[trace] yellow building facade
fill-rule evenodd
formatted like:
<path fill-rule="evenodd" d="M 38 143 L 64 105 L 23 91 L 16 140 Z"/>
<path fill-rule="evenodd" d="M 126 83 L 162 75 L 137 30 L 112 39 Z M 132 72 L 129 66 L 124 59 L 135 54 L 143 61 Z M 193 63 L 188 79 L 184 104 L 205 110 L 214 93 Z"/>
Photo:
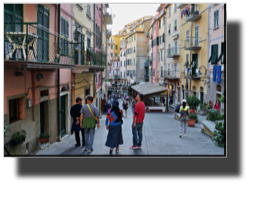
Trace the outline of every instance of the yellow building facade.
<path fill-rule="evenodd" d="M 208 39 L 208 4 L 180 4 L 179 8 L 181 16 L 180 21 L 180 32 L 181 46 L 184 46 L 180 50 L 180 64 L 181 76 L 180 78 L 181 100 L 188 96 L 195 95 L 201 100 L 201 104 L 207 97 L 207 67 Z M 189 10 L 188 8 L 186 12 L 184 12 L 188 5 Z"/>

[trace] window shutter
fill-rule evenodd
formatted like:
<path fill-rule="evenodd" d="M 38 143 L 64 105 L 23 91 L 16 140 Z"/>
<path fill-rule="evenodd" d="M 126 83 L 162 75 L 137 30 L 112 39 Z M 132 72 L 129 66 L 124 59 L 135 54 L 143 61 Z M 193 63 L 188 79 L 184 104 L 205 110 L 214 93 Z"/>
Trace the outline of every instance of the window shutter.
<path fill-rule="evenodd" d="M 159 45 L 159 37 L 157 37 L 157 45 Z"/>
<path fill-rule="evenodd" d="M 163 44 L 165 41 L 165 34 L 163 32 Z"/>

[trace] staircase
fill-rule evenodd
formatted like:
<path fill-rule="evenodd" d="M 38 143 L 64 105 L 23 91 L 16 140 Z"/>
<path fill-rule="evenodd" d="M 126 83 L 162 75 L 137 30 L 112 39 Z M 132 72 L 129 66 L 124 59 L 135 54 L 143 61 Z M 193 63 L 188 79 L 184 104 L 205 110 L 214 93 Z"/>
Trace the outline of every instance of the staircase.
<path fill-rule="evenodd" d="M 177 105 L 180 105 L 180 102 L 176 102 L 178 103 L 175 103 L 169 106 L 172 108 L 175 109 Z"/>

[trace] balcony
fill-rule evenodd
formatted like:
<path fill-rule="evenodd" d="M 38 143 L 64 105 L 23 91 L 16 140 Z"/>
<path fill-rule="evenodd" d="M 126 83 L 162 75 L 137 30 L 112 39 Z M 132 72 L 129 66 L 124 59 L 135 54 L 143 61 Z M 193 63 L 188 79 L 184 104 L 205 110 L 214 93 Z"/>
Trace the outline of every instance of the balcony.
<path fill-rule="evenodd" d="M 93 48 L 86 48 L 88 49 L 83 49 L 79 51 L 75 52 L 75 61 L 76 67 L 75 65 L 75 70 L 71 71 L 74 73 L 89 72 L 97 72 L 104 71 L 107 65 L 107 56 L 105 52 L 103 51 L 96 51 L 95 53 Z"/>
<path fill-rule="evenodd" d="M 112 56 L 111 61 L 115 61 L 120 60 L 120 56 L 116 56 L 118 57 L 113 57 Z"/>
<path fill-rule="evenodd" d="M 149 80 L 149 75 L 146 75 L 145 73 L 144 77 L 145 81 L 148 80 Z"/>
<path fill-rule="evenodd" d="M 76 44 L 70 41 L 64 37 L 60 37 L 51 33 L 47 30 L 36 23 L 4 23 L 4 65 L 7 67 L 18 68 L 27 68 L 54 69 L 59 68 L 74 69 L 75 67 L 73 50 Z M 58 41 L 60 42 L 58 49 Z"/>
<path fill-rule="evenodd" d="M 178 47 L 175 47 L 171 48 L 167 50 L 168 54 L 167 53 L 167 58 L 179 58 L 180 56 L 180 49 Z"/>
<path fill-rule="evenodd" d="M 181 9 L 185 7 L 187 4 L 178 4 L 177 9 Z"/>
<path fill-rule="evenodd" d="M 191 6 L 190 11 L 189 9 L 186 13 L 186 17 L 185 22 L 194 22 L 200 19 L 202 16 L 199 11 L 200 9 L 201 11 L 201 7 L 200 5 L 196 6 L 198 4 L 191 4 Z"/>
<path fill-rule="evenodd" d="M 191 68 L 187 68 L 183 69 L 182 73 L 184 74 L 184 78 L 186 79 L 199 80 L 201 79 L 202 75 L 199 70 L 200 69 L 196 69 L 195 67 Z M 195 70 L 197 71 L 194 71 Z"/>
<path fill-rule="evenodd" d="M 108 38 L 112 36 L 112 31 L 107 29 L 106 32 L 106 37 Z"/>
<path fill-rule="evenodd" d="M 164 71 L 164 77 L 168 79 L 175 80 L 181 79 L 180 78 L 180 71 L 175 71 L 171 70 L 173 71 Z"/>
<path fill-rule="evenodd" d="M 149 67 L 148 61 L 144 63 L 144 67 L 148 67 L 147 68 Z"/>
<path fill-rule="evenodd" d="M 191 38 L 188 40 L 187 40 L 184 42 L 185 50 L 197 50 L 201 49 L 201 46 L 199 46 L 199 40 L 202 38 L 197 38 L 193 37 Z"/>
<path fill-rule="evenodd" d="M 103 15 L 103 17 L 106 23 L 106 25 L 112 25 L 112 16 L 108 13 L 107 13 Z"/>

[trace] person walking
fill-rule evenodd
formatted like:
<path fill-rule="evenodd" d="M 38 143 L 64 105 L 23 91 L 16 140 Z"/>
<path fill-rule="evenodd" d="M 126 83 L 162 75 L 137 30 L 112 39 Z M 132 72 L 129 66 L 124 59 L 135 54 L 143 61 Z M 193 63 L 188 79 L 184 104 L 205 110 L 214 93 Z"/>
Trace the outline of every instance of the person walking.
<path fill-rule="evenodd" d="M 123 99 L 123 113 L 124 117 L 127 117 L 127 114 L 128 104 L 125 99 L 124 101 Z"/>
<path fill-rule="evenodd" d="M 105 146 L 110 147 L 110 152 L 109 152 L 111 155 L 114 149 L 115 147 L 116 149 L 116 153 L 120 152 L 119 151 L 119 145 L 121 145 L 123 144 L 122 127 L 122 118 L 123 114 L 121 110 L 119 108 L 119 102 L 116 100 L 115 99 L 112 103 L 112 108 L 110 109 L 109 110 L 106 117 L 106 128 L 108 131 L 107 139 L 105 145 Z M 108 124 L 109 122 L 109 126 Z"/>
<path fill-rule="evenodd" d="M 133 146 L 130 147 L 130 149 L 135 149 L 139 148 L 140 150 L 142 143 L 142 134 L 143 122 L 145 115 L 145 105 L 142 101 L 143 99 L 143 95 L 141 94 L 137 94 L 136 99 L 138 103 L 135 106 L 134 114 L 133 119 L 132 129 L 133 139 Z M 138 132 L 138 137 L 137 135 Z"/>
<path fill-rule="evenodd" d="M 187 99 L 183 99 L 183 104 L 180 108 L 179 113 L 181 113 L 180 118 L 180 136 L 178 137 L 182 138 L 182 131 L 184 131 L 184 136 L 186 136 L 186 127 L 188 123 L 188 117 L 190 113 L 189 106 L 186 106 L 187 101 L 185 100 Z"/>
<path fill-rule="evenodd" d="M 79 133 L 81 130 L 82 142 L 82 146 L 86 145 L 85 144 L 84 133 L 84 128 L 83 130 L 80 126 L 80 111 L 82 107 L 82 99 L 79 97 L 76 98 L 76 103 L 75 105 L 71 107 L 70 112 L 71 117 L 73 117 L 73 122 L 71 132 L 72 135 L 75 130 L 75 138 L 76 142 L 75 146 L 78 147 L 80 147 L 81 146 Z"/>
<path fill-rule="evenodd" d="M 84 128 L 85 146 L 85 151 L 88 151 L 90 154 L 93 150 L 93 145 L 95 132 L 96 122 L 97 124 L 97 128 L 101 127 L 100 126 L 99 119 L 99 111 L 96 106 L 92 105 L 93 99 L 93 97 L 92 96 L 88 96 L 86 100 L 87 104 L 83 106 L 80 112 L 81 113 L 80 118 L 80 124 L 81 128 Z"/>
<path fill-rule="evenodd" d="M 135 107 L 137 103 L 137 101 L 135 97 L 132 102 L 132 110 L 134 114 Z"/>

